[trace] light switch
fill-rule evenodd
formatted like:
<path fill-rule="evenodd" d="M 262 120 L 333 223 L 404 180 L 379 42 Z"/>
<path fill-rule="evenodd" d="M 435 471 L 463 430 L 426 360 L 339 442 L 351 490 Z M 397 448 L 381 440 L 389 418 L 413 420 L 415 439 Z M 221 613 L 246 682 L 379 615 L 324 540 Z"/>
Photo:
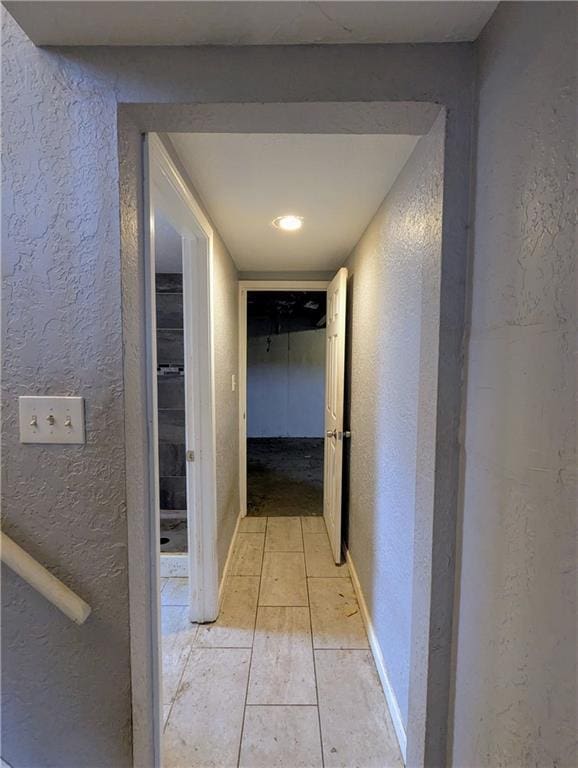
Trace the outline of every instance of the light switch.
<path fill-rule="evenodd" d="M 231 380 L 231 384 L 232 392 L 235 392 L 236 390 L 236 375 L 234 374 L 232 374 Z"/>
<path fill-rule="evenodd" d="M 77 444 L 85 442 L 84 409 L 84 401 L 83 397 L 35 396 L 20 396 L 19 401 L 20 431 L 20 442 L 29 443 Z"/>

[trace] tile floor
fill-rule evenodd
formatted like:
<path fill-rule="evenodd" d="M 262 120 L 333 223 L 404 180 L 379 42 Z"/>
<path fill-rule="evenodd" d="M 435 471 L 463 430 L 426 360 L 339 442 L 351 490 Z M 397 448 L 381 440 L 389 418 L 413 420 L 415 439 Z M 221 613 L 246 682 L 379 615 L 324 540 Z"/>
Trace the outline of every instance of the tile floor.
<path fill-rule="evenodd" d="M 162 579 L 163 688 L 164 706 L 163 768 L 400 768 L 402 763 L 394 732 L 369 646 L 347 566 L 334 566 L 322 518 L 294 517 L 246 518 L 242 521 L 225 588 L 221 613 L 216 623 L 197 626 L 187 621 L 187 578 Z"/>

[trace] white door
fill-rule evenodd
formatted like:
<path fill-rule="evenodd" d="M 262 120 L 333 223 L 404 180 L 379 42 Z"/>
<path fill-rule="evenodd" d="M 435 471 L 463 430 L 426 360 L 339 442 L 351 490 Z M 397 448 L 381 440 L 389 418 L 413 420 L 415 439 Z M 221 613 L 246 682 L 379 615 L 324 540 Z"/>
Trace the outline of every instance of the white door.
<path fill-rule="evenodd" d="M 341 563 L 341 519 L 343 446 L 344 432 L 343 425 L 344 397 L 345 337 L 347 269 L 341 268 L 327 289 L 326 352 L 325 427 L 324 478 L 324 517 L 331 544 L 335 563 Z"/>

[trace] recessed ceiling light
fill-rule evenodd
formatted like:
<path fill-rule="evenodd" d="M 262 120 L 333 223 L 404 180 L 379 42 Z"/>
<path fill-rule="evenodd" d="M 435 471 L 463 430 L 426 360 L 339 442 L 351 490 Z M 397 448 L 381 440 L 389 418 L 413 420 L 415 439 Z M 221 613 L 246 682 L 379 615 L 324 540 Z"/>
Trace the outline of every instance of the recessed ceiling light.
<path fill-rule="evenodd" d="M 284 231 L 298 231 L 303 225 L 303 218 L 299 216 L 289 214 L 275 218 L 273 222 L 272 222 L 275 227 Z"/>

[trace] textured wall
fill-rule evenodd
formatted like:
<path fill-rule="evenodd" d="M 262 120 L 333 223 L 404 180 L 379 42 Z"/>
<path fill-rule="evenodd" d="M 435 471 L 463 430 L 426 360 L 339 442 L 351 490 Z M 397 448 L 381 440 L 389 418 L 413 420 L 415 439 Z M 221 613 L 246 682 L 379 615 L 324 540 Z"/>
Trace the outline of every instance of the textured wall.
<path fill-rule="evenodd" d="M 428 361 L 430 372 L 420 370 L 420 354 L 422 335 L 422 281 L 430 279 L 439 293 L 443 159 L 443 120 L 441 132 L 422 138 L 347 263 L 349 271 L 348 300 L 350 348 L 349 353 L 348 410 L 351 429 L 348 514 L 348 542 L 404 722 L 407 727 L 410 670 L 415 494 L 418 453 L 418 407 L 421 378 L 435 371 L 435 358 Z M 425 472 L 427 461 L 433 466 L 433 443 L 427 456 L 420 457 Z M 432 317 L 429 331 L 435 338 L 439 317 Z M 435 401 L 435 390 L 426 393 Z"/>
<path fill-rule="evenodd" d="M 214 238 L 214 352 L 216 431 L 218 543 L 219 575 L 222 573 L 233 533 L 240 510 L 238 436 L 238 390 L 232 391 L 232 374 L 238 375 L 238 295 L 237 270 L 219 236 Z"/>
<path fill-rule="evenodd" d="M 502 4 L 479 42 L 479 108 L 473 280 L 467 399 L 465 490 L 459 612 L 453 757 L 455 766 L 510 768 L 576 765 L 576 619 L 575 370 L 573 356 L 576 326 L 574 213 L 576 4 L 548 3 Z"/>
<path fill-rule="evenodd" d="M 23 41 L 20 31 L 9 22 L 4 29 L 2 64 L 2 135 L 3 378 L 3 530 L 92 605 L 93 615 L 83 627 L 76 626 L 5 568 L 2 574 L 2 635 L 3 755 L 15 766 L 93 767 L 98 755 L 102 765 L 117 768 L 131 764 L 131 733 L 124 422 L 116 112 L 114 93 L 99 88 L 92 78 L 80 72 L 64 72 L 57 57 L 45 54 Z M 17 397 L 24 394 L 81 395 L 85 398 L 87 443 L 83 446 L 20 445 L 18 438 Z"/>
<path fill-rule="evenodd" d="M 322 437 L 324 433 L 325 329 L 318 329 L 271 335 L 269 351 L 265 335 L 248 337 L 247 358 L 247 437 Z"/>
<path fill-rule="evenodd" d="M 3 511 L 5 530 L 91 601 L 95 610 L 87 628 L 75 629 L 9 573 L 3 579 L 3 752 L 14 767 L 37 766 L 119 768 L 130 763 L 131 704 L 129 674 L 136 696 L 132 722 L 137 739 L 137 763 L 148 768 L 152 763 L 151 699 L 146 699 L 154 673 L 148 657 L 153 572 L 147 554 L 151 531 L 148 516 L 144 374 L 143 301 L 140 132 L 150 130 L 296 130 L 377 130 L 418 133 L 440 103 L 448 106 L 446 193 L 451 206 L 442 290 L 455 299 L 448 305 L 443 376 L 447 398 L 438 414 L 446 428 L 439 510 L 450 524 L 455 512 L 456 415 L 459 411 L 459 340 L 465 263 L 472 52 L 470 45 L 277 47 L 230 49 L 35 49 L 3 10 L 4 31 L 2 65 L 3 163 L 4 354 Z M 16 417 L 17 394 L 72 391 L 87 396 L 88 441 L 85 447 L 31 447 L 18 444 Z M 218 459 L 230 464 L 236 449 L 229 427 L 235 395 L 217 418 L 217 429 L 228 441 Z M 127 560 L 127 526 L 131 533 L 130 596 L 132 654 L 129 660 Z M 236 344 L 223 341 L 223 372 L 236 367 Z M 236 484 L 227 478 L 228 488 L 218 487 L 225 508 L 235 509 Z M 295 102 L 272 127 L 271 116 L 279 107 L 264 102 Z M 214 299 L 227 301 L 226 315 L 231 321 L 235 299 L 229 290 Z M 231 390 L 229 373 L 218 380 L 218 391 Z M 383 119 L 381 102 L 394 102 Z M 444 711 L 435 700 L 430 712 Z M 444 567 L 451 584 L 451 562 Z"/>

